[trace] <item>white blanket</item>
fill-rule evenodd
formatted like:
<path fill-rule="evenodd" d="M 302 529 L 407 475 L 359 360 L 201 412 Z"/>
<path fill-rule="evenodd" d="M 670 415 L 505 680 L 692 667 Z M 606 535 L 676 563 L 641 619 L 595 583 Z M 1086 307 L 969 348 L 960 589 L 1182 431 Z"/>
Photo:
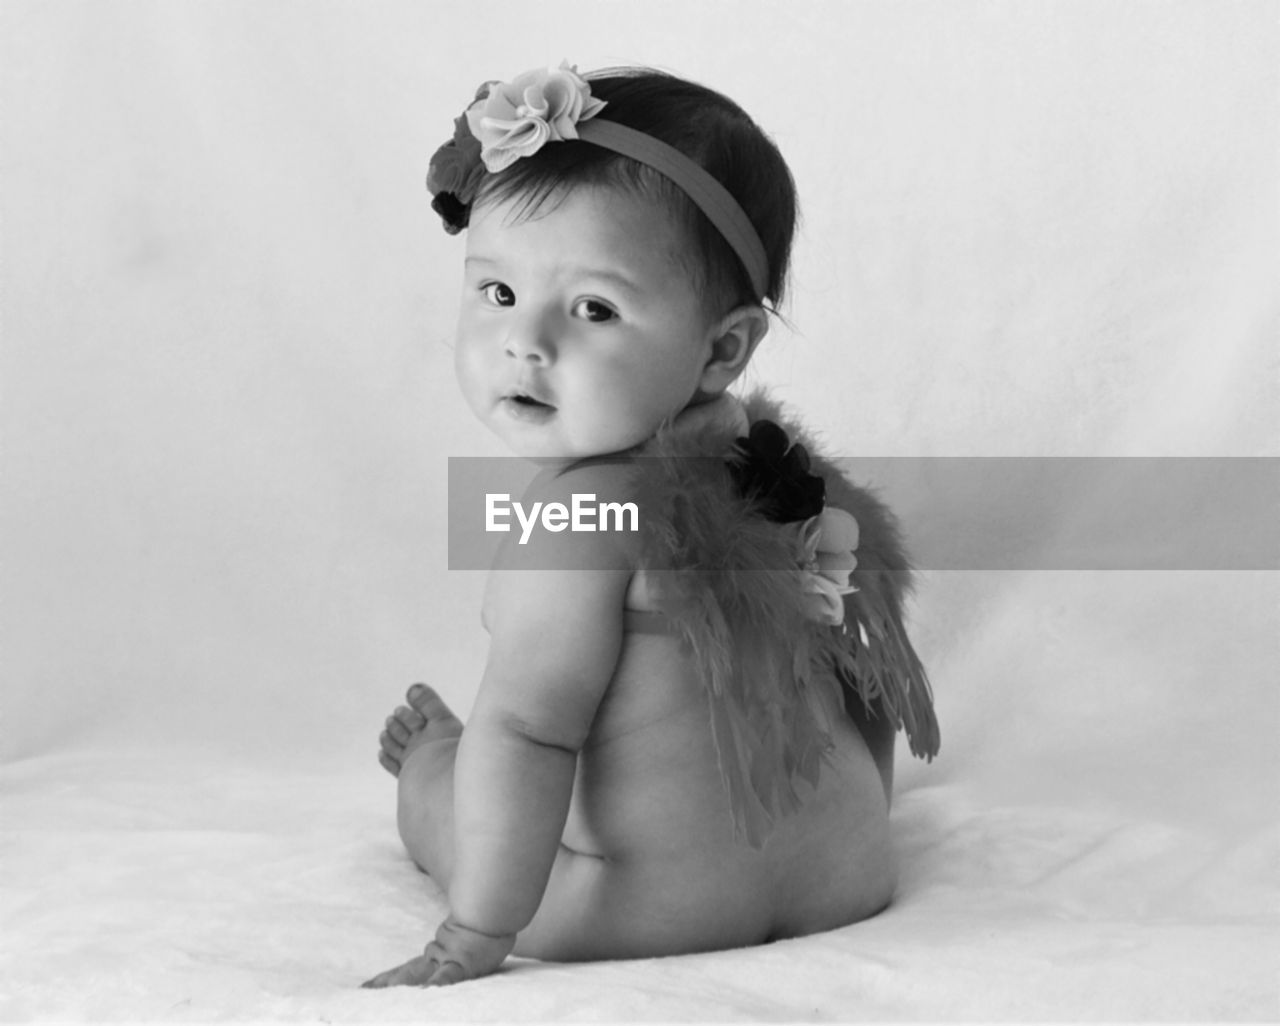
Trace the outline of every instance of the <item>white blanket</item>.
<path fill-rule="evenodd" d="M 743 3 L 503 3 L 230 5 L 7 3 L 4 8 L 4 661 L 0 756 L 0 1019 L 28 1021 L 776 1021 L 1279 1019 L 1280 598 L 1273 519 L 1280 411 L 1276 341 L 1277 24 L 1269 4 Z M 758 374 L 849 456 L 1272 457 L 1241 496 L 1224 502 L 1195 475 L 1169 478 L 1167 500 L 1116 508 L 1126 465 L 1101 460 L 1069 490 L 942 486 L 903 463 L 881 483 L 926 558 L 911 627 L 936 689 L 944 748 L 932 766 L 900 757 L 893 825 L 903 873 L 896 902 L 880 917 L 831 933 L 745 950 L 646 961 L 561 965 L 514 960 L 496 977 L 441 990 L 360 991 L 358 983 L 419 951 L 445 909 L 440 893 L 405 857 L 395 836 L 392 782 L 373 761 L 381 722 L 413 679 L 430 679 L 465 714 L 483 662 L 478 575 L 445 569 L 445 456 L 490 453 L 453 391 L 448 361 L 461 244 L 438 232 L 420 186 L 427 158 L 480 81 L 567 57 L 588 68 L 626 60 L 659 64 L 724 89 L 770 129 L 794 167 L 805 211 L 791 306 L 761 355 Z"/>

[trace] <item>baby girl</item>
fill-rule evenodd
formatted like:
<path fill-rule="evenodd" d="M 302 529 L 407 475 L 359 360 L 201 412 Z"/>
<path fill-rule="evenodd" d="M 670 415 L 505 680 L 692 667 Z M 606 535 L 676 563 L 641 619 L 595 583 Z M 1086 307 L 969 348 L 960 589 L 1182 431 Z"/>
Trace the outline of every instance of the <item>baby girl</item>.
<path fill-rule="evenodd" d="M 638 531 L 508 533 L 487 582 L 482 614 L 490 651 L 466 727 L 433 689 L 417 683 L 386 723 L 379 760 L 397 778 L 399 832 L 412 859 L 447 891 L 450 912 L 424 953 L 365 985 L 442 985 L 493 973 L 509 954 L 552 960 L 639 958 L 749 945 L 841 927 L 877 913 L 892 900 L 896 876 L 888 827 L 895 731 L 904 726 L 916 754 L 932 757 L 939 741 L 927 680 L 901 625 L 907 567 L 888 511 L 796 440 L 801 430 L 759 396 L 744 404 L 726 392 L 747 366 L 782 296 L 797 211 L 793 180 L 776 147 L 737 105 L 716 92 L 665 74 L 633 69 L 582 76 L 567 64 L 484 85 L 432 162 L 427 183 L 448 231 L 467 230 L 464 284 L 456 341 L 456 375 L 471 410 L 516 454 L 540 465 L 522 505 L 571 503 L 582 494 L 639 509 Z"/>

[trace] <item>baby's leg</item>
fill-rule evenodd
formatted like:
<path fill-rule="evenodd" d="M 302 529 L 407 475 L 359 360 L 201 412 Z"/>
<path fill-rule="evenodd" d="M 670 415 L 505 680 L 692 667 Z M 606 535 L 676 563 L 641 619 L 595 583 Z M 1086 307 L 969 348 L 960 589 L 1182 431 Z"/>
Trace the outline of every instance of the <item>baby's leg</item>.
<path fill-rule="evenodd" d="M 458 740 L 464 726 L 435 691 L 417 683 L 408 692 L 409 707 L 401 706 L 389 717 L 380 741 L 379 761 L 398 781 L 397 822 L 403 843 L 416 864 L 446 889 L 451 875 L 453 852 L 453 770 Z"/>
<path fill-rule="evenodd" d="M 760 892 L 758 856 L 746 853 L 738 859 L 717 858 L 715 873 L 698 872 L 695 866 L 672 867 L 650 859 L 608 859 L 574 850 L 561 843 L 542 902 L 533 920 L 517 939 L 515 954 L 542 959 L 563 960 L 644 957 L 723 948 L 763 942 L 769 931 L 768 907 L 745 896 Z M 452 874 L 454 825 L 453 810 L 454 763 L 463 725 L 433 690 L 417 684 L 408 693 L 409 706 L 399 708 L 388 720 L 379 759 L 398 780 L 398 822 L 401 838 L 412 859 L 447 891 Z"/>
<path fill-rule="evenodd" d="M 463 725 L 434 690 L 416 683 L 407 694 L 408 707 L 401 706 L 389 717 L 380 741 L 379 761 L 398 781 L 397 821 L 401 838 L 414 862 L 447 890 L 452 874 L 454 825 L 453 807 L 454 763 Z M 594 857 L 576 853 L 562 845 L 553 872 L 552 883 L 580 879 L 582 872 L 599 863 Z"/>

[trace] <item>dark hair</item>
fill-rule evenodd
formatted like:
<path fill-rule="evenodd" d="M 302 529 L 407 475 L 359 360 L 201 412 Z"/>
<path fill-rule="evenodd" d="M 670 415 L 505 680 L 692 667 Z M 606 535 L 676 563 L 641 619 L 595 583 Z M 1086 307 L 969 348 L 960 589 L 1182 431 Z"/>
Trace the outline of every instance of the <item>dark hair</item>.
<path fill-rule="evenodd" d="M 776 146 L 735 102 L 709 88 L 649 69 L 611 69 L 586 75 L 593 95 L 607 102 L 600 116 L 650 135 L 681 151 L 725 186 L 746 213 L 764 245 L 769 267 L 764 298 L 776 309 L 783 296 L 798 213 L 794 179 Z M 757 301 L 742 261 L 702 212 L 677 185 L 644 164 L 584 141 L 568 141 L 546 146 L 482 181 L 476 202 L 524 199 L 521 215 L 532 216 L 548 201 L 557 202 L 579 185 L 601 185 L 625 188 L 665 204 L 693 244 L 693 270 L 707 297 L 726 309 Z"/>

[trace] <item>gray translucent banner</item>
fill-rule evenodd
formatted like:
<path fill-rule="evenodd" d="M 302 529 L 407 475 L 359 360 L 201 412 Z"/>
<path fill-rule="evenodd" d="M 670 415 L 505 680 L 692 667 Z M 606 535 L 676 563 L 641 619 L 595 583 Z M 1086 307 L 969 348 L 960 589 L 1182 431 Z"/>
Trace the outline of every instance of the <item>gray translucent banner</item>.
<path fill-rule="evenodd" d="M 1052 457 L 930 457 L 926 458 L 844 458 L 834 461 L 846 478 L 875 492 L 898 516 L 914 566 L 922 570 L 954 571 L 1103 570 L 1280 570 L 1280 457 Z M 571 563 L 587 570 L 602 533 L 642 527 L 653 510 L 620 508 L 625 497 L 575 493 L 574 508 L 536 509 L 525 493 L 539 469 L 520 458 L 449 458 L 449 569 L 481 570 L 490 568 L 501 544 L 530 546 L 541 531 L 556 534 L 558 560 L 581 541 L 582 561 L 570 556 Z M 706 473 L 719 472 L 720 461 L 704 460 Z M 520 565 L 537 568 L 536 561 L 522 560 Z"/>

